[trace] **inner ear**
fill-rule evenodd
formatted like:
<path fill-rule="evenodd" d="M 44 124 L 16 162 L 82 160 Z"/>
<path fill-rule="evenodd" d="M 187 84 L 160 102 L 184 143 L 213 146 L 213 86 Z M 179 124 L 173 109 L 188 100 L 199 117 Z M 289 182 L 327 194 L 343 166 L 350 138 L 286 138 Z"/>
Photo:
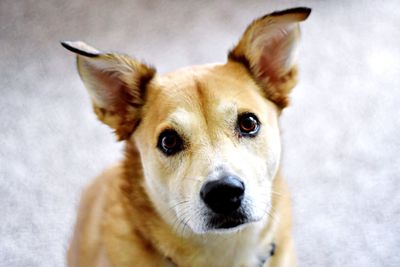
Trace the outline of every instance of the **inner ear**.
<path fill-rule="evenodd" d="M 293 68 L 297 55 L 297 39 L 299 34 L 298 25 L 284 25 L 275 29 L 268 34 L 267 40 L 265 40 L 261 37 L 258 45 L 260 46 L 260 54 L 258 62 L 253 66 L 258 68 L 257 78 L 263 80 L 268 79 L 273 83 L 275 83 Z"/>
<path fill-rule="evenodd" d="M 140 120 L 141 111 L 140 110 L 144 103 L 147 85 L 151 80 L 155 73 L 154 69 L 142 63 L 136 61 L 126 56 L 112 54 L 108 54 L 98 58 L 89 58 L 78 56 L 79 73 L 86 86 L 93 101 L 94 109 L 100 120 L 114 129 L 119 139 L 123 140 L 128 138 L 137 126 Z"/>
<path fill-rule="evenodd" d="M 155 69 L 128 56 L 114 53 L 103 53 L 89 46 L 82 42 L 64 42 L 63 46 L 69 50 L 78 54 L 77 59 L 78 70 L 81 78 L 91 97 L 95 112 L 100 120 L 115 130 L 119 140 L 123 140 L 128 139 L 140 121 L 141 108 L 144 104 L 145 95 L 147 86 L 155 74 Z"/>
<path fill-rule="evenodd" d="M 295 8 L 266 15 L 252 22 L 247 28 L 236 46 L 229 52 L 228 59 L 243 64 L 249 71 L 258 84 L 264 89 L 265 95 L 279 107 L 284 108 L 288 103 L 288 95 L 297 82 L 297 71 L 296 64 L 297 46 L 300 34 L 299 27 L 299 22 L 305 20 L 309 15 L 311 11 L 309 8 Z"/>
<path fill-rule="evenodd" d="M 78 57 L 78 67 L 81 78 L 87 86 L 95 106 L 106 109 L 110 112 L 119 112 L 119 110 L 127 105 L 137 108 L 142 106 L 144 101 L 145 88 L 155 73 L 147 68 L 144 70 L 136 70 L 133 66 L 125 65 L 120 65 L 120 63 L 112 62 L 115 59 L 97 59 L 95 60 Z"/>

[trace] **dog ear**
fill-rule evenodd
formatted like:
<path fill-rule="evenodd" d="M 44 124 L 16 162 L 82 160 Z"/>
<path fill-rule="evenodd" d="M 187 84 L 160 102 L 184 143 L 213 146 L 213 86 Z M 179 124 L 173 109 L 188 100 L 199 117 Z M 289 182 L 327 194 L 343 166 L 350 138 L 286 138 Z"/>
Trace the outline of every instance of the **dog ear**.
<path fill-rule="evenodd" d="M 234 61 L 244 64 L 259 85 L 264 89 L 267 98 L 276 103 L 278 107 L 283 108 L 288 105 L 288 95 L 297 82 L 297 69 L 295 63 L 296 49 L 298 42 L 300 33 L 299 28 L 299 22 L 304 21 L 309 15 L 312 9 L 300 7 L 272 13 L 264 16 L 252 22 L 246 30 L 237 45 L 229 52 L 228 59 Z"/>
<path fill-rule="evenodd" d="M 140 120 L 140 109 L 144 102 L 144 96 L 146 87 L 155 74 L 155 69 L 137 61 L 127 56 L 111 53 L 102 53 L 82 42 L 62 42 L 61 44 L 69 50 L 77 54 L 77 65 L 80 76 L 90 95 L 93 104 L 94 110 L 100 120 L 115 130 L 119 140 L 125 140 L 131 135 Z"/>

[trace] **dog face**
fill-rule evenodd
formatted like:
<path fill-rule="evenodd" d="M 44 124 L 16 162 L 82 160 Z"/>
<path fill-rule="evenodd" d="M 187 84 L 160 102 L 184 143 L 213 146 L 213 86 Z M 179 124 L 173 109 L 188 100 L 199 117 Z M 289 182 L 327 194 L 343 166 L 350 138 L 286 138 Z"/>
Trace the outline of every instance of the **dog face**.
<path fill-rule="evenodd" d="M 270 212 L 272 188 L 272 182 L 278 169 L 280 154 L 280 144 L 278 118 L 281 109 L 287 105 L 289 92 L 296 82 L 296 72 L 294 56 L 299 33 L 298 22 L 305 20 L 310 12 L 308 8 L 298 8 L 268 15 L 254 21 L 246 30 L 239 42 L 229 54 L 227 64 L 196 66 L 157 76 L 154 69 L 126 56 L 102 53 L 80 42 L 62 44 L 78 54 L 78 66 L 80 74 L 92 98 L 95 112 L 102 121 L 114 128 L 119 138 L 133 143 L 139 150 L 144 173 L 144 188 L 161 217 L 174 228 L 199 233 L 234 230 L 243 225 L 261 220 Z"/>
<path fill-rule="evenodd" d="M 196 233 L 230 228 L 249 222 L 260 220 L 268 211 L 270 203 L 270 190 L 272 180 L 277 170 L 280 154 L 280 145 L 277 119 L 278 111 L 275 105 L 264 97 L 259 87 L 240 63 L 230 62 L 224 65 L 217 65 L 189 68 L 154 79 L 148 86 L 149 94 L 143 109 L 143 116 L 140 124 L 132 138 L 139 149 L 142 158 L 145 175 L 146 188 L 160 211 L 172 225 L 178 228 L 187 225 Z"/>

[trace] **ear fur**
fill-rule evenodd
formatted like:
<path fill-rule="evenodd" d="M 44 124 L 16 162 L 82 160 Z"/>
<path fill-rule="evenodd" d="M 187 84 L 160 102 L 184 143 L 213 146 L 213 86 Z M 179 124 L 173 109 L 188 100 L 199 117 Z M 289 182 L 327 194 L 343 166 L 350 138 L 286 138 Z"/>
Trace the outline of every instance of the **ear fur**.
<path fill-rule="evenodd" d="M 272 13 L 255 20 L 248 26 L 238 43 L 228 54 L 228 60 L 242 63 L 250 72 L 253 77 L 264 90 L 266 97 L 275 103 L 278 107 L 283 108 L 288 105 L 288 95 L 297 82 L 297 68 L 295 64 L 295 60 L 300 33 L 299 28 L 299 22 L 304 21 L 309 15 L 312 9 L 300 7 Z"/>
<path fill-rule="evenodd" d="M 122 140 L 128 139 L 140 121 L 140 109 L 144 102 L 146 86 L 151 80 L 155 74 L 155 69 L 137 61 L 127 56 L 113 53 L 102 53 L 82 42 L 62 42 L 62 45 L 69 50 L 77 54 L 77 65 L 80 76 L 91 97 L 94 110 L 100 120 L 114 129 L 119 139 Z"/>

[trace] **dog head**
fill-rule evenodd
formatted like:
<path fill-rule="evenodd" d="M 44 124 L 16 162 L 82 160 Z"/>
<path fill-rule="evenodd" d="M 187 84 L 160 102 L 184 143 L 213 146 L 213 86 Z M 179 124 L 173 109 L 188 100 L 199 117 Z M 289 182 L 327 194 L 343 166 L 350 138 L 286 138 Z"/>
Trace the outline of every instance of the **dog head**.
<path fill-rule="evenodd" d="M 295 53 L 299 35 L 299 23 L 308 17 L 310 9 L 298 8 L 265 15 L 250 24 L 236 46 L 229 53 L 226 64 L 195 66 L 158 76 L 153 68 L 127 56 L 111 53 L 103 53 L 81 42 L 63 42 L 66 48 L 78 54 L 77 58 L 79 73 L 91 97 L 95 111 L 99 119 L 114 129 L 119 139 L 132 143 L 138 148 L 144 172 L 144 188 L 158 212 L 167 223 L 176 228 L 185 227 L 196 233 L 200 233 L 238 229 L 241 225 L 262 220 L 270 211 L 273 180 L 278 170 L 281 152 L 278 119 L 280 112 L 288 103 L 288 94 L 296 83 Z"/>

